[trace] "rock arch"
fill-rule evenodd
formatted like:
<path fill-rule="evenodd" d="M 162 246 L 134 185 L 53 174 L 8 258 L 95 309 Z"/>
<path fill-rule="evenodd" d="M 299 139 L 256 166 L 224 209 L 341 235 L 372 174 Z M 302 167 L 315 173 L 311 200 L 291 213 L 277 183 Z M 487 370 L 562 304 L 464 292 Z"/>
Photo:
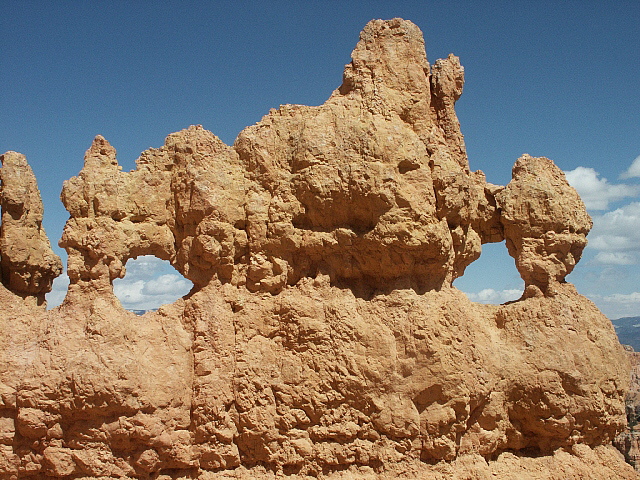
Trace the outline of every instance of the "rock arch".
<path fill-rule="evenodd" d="M 154 311 L 162 306 L 170 304 L 187 295 L 193 287 L 193 283 L 186 279 L 167 262 L 150 255 L 145 255 L 129 260 L 126 265 L 126 276 L 113 280 L 114 293 L 124 308 L 138 314 L 149 311 Z"/>
<path fill-rule="evenodd" d="M 135 171 L 120 172 L 115 151 L 104 138 L 97 136 L 87 153 L 82 171 L 63 186 L 62 199 L 70 214 L 61 243 L 69 254 L 70 290 L 63 305 L 46 313 L 24 305 L 21 298 L 0 287 L 0 297 L 8 306 L 0 316 L 0 459 L 0 474 L 71 478 L 80 476 L 220 478 L 246 470 L 251 478 L 271 478 L 282 473 L 370 476 L 372 466 L 391 479 L 406 474 L 429 478 L 447 472 L 459 477 L 512 471 L 517 478 L 535 472 L 551 477 L 561 470 L 574 477 L 635 478 L 608 445 L 624 424 L 624 395 L 630 372 L 610 321 L 563 279 L 579 258 L 591 223 L 579 198 L 549 159 L 524 156 L 515 165 L 512 182 L 506 188 L 486 183 L 483 173 L 470 170 L 454 107 L 463 87 L 463 69 L 455 56 L 428 64 L 420 30 L 410 22 L 373 20 L 364 28 L 341 85 L 321 107 L 284 105 L 242 132 L 232 147 L 197 125 L 168 136 L 163 147 L 142 152 Z M 144 254 L 167 260 L 195 285 L 191 295 L 143 318 L 119 309 L 111 283 L 124 275 L 126 261 Z M 529 292 L 521 301 L 499 306 L 476 305 L 450 285 L 478 255 L 482 243 L 506 241 Z M 54 260 L 32 275 L 43 273 L 43 287 L 56 269 Z M 18 293 L 38 297 L 38 289 L 25 291 L 10 283 Z M 13 208 L 7 199 L 3 172 L 3 208 Z"/>

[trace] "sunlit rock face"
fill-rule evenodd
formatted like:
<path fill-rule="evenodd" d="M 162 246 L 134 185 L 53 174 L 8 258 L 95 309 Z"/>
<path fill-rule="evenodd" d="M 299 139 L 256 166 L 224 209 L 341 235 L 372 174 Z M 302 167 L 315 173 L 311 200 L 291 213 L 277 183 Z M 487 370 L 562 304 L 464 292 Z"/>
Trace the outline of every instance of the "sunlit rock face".
<path fill-rule="evenodd" d="M 2 285 L 21 297 L 28 303 L 43 306 L 45 299 L 45 294 L 51 290 L 53 279 L 62 273 L 62 264 L 60 258 L 52 252 L 50 243 L 42 226 L 43 206 L 35 177 L 24 155 L 10 151 L 0 156 L 1 167 L 0 172 L 0 204 L 2 211 L 2 220 L 0 230 L 0 269 Z"/>
<path fill-rule="evenodd" d="M 524 154 L 513 167 L 513 179 L 505 189 L 497 195 L 496 199 L 501 211 L 501 223 L 504 229 L 508 252 L 515 260 L 517 268 L 525 282 L 525 295 L 536 294 L 552 295 L 556 288 L 574 268 L 586 244 L 586 236 L 592 226 L 592 222 L 581 199 L 575 190 L 569 186 L 562 171 L 547 158 L 534 158 Z"/>
<path fill-rule="evenodd" d="M 86 154 L 83 170 L 63 186 L 62 200 L 71 215 L 60 243 L 68 252 L 69 291 L 63 304 L 47 313 L 33 305 L 59 271 L 51 261 L 42 264 L 44 290 L 28 290 L 6 281 L 0 292 L 0 478 L 271 478 L 277 475 L 358 478 L 635 478 L 633 470 L 609 443 L 624 426 L 624 398 L 629 370 L 611 323 L 564 279 L 579 259 L 592 223 L 579 197 L 549 159 L 524 156 L 514 166 L 513 181 L 505 187 L 488 184 L 482 172 L 471 172 L 454 106 L 463 91 L 464 72 L 456 56 L 428 64 L 421 31 L 409 21 L 370 21 L 345 68 L 343 84 L 319 107 L 284 105 L 241 133 L 232 147 L 197 125 L 168 136 L 164 146 L 143 152 L 133 172 L 121 172 L 114 147 L 98 135 Z M 140 317 L 124 310 L 113 293 L 113 279 L 124 277 L 127 259 L 149 254 L 168 261 L 195 286 L 185 298 Z M 528 288 L 520 301 L 500 306 L 474 304 L 450 284 L 480 255 L 482 243 L 505 241 Z"/>

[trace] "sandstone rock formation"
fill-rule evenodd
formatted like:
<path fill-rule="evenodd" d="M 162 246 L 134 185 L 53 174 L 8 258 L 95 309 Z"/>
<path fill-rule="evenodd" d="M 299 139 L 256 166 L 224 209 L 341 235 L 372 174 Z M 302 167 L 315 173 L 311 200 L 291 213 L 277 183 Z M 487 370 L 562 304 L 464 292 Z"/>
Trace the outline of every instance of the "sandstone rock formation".
<path fill-rule="evenodd" d="M 581 200 L 550 160 L 524 156 L 515 164 L 513 181 L 505 188 L 486 183 L 483 173 L 470 170 L 454 106 L 463 89 L 463 69 L 454 55 L 429 66 L 420 30 L 407 20 L 370 21 L 345 69 L 343 84 L 319 107 L 284 105 L 241 133 L 232 148 L 198 125 L 168 136 L 163 147 L 143 152 L 133 172 L 121 172 L 114 148 L 98 135 L 87 152 L 81 173 L 65 183 L 61 198 L 70 214 L 60 243 L 68 252 L 69 291 L 63 305 L 44 314 L 4 289 L 0 293 L 5 309 L 0 317 L 0 478 L 272 478 L 276 476 L 342 478 L 587 478 L 636 478 L 610 441 L 623 428 L 628 371 L 611 323 L 564 279 L 579 259 L 591 224 Z M 113 293 L 112 280 L 124 276 L 126 260 L 148 254 L 170 261 L 195 287 L 185 298 L 140 317 L 124 310 Z M 528 288 L 521 301 L 499 306 L 473 304 L 451 284 L 480 255 L 482 243 L 505 241 Z"/>
<path fill-rule="evenodd" d="M 614 439 L 614 445 L 624 454 L 625 458 L 629 464 L 633 465 L 636 471 L 640 472 L 640 428 L 639 424 L 640 416 L 640 353 L 636 352 L 629 346 L 625 346 L 631 365 L 631 378 L 630 387 L 626 397 L 627 428 Z"/>
<path fill-rule="evenodd" d="M 513 179 L 502 192 L 497 194 L 496 199 L 501 210 L 501 220 L 509 253 L 515 260 L 517 268 L 525 282 L 525 295 L 546 293 L 551 294 L 558 283 L 563 282 L 567 274 L 571 272 L 579 259 L 586 244 L 586 235 L 592 227 L 592 222 L 586 211 L 583 203 L 574 189 L 568 185 L 563 173 L 547 158 L 532 158 L 525 155 L 516 162 L 513 169 Z"/>
<path fill-rule="evenodd" d="M 49 292 L 54 278 L 62 273 L 62 264 L 60 258 L 53 253 L 48 239 L 42 227 L 43 207 L 35 177 L 24 156 L 18 153 L 10 151 L 1 156 L 0 182 L 2 186 L 0 192 L 0 204 L 2 211 L 2 221 L 0 229 L 0 268 L 2 285 L 24 298 L 39 305 L 44 305 L 45 294 Z"/>

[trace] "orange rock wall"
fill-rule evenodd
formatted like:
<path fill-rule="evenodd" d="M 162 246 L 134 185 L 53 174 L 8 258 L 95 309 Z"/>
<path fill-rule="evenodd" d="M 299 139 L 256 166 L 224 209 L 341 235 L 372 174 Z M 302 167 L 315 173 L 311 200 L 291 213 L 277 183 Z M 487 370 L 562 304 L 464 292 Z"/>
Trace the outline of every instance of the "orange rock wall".
<path fill-rule="evenodd" d="M 345 68 L 343 84 L 319 108 L 285 104 L 242 132 L 231 147 L 198 125 L 168 136 L 164 146 L 143 152 L 133 172 L 121 172 L 114 148 L 99 135 L 88 150 L 82 171 L 63 186 L 62 200 L 70 214 L 60 243 L 68 252 L 69 291 L 63 305 L 47 312 L 37 305 L 60 268 L 53 260 L 33 261 L 45 287 L 27 289 L 4 279 L 25 271 L 24 263 L 4 262 L 12 243 L 3 243 L 0 330 L 0 478 L 271 478 L 275 476 L 352 478 L 582 478 L 597 471 L 601 478 L 635 478 L 635 474 L 610 443 L 624 425 L 628 366 L 610 321 L 564 280 L 581 256 L 591 224 L 583 203 L 551 160 L 524 155 L 514 166 L 512 182 L 504 188 L 486 183 L 483 173 L 470 170 L 454 106 L 462 91 L 465 74 L 456 56 L 428 64 L 420 30 L 409 21 L 370 21 Z M 124 310 L 113 293 L 112 280 L 124 276 L 127 259 L 148 254 L 170 261 L 195 287 L 185 298 L 140 317 Z M 499 306 L 473 304 L 451 284 L 481 254 L 481 244 L 505 240 L 527 287 L 521 301 Z M 3 175 L 3 190 L 12 188 Z"/>

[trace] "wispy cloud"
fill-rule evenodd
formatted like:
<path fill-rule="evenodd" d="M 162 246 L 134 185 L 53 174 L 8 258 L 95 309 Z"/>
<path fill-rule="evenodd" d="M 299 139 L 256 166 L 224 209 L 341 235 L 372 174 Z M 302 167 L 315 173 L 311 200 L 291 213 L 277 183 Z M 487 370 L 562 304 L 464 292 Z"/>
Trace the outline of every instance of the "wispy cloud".
<path fill-rule="evenodd" d="M 57 306 L 61 304 L 65 297 L 68 289 L 69 283 L 69 278 L 67 274 L 63 273 L 62 275 L 53 280 L 52 291 L 46 295 L 47 307 L 52 308 Z"/>
<path fill-rule="evenodd" d="M 132 310 L 148 310 L 157 308 L 162 305 L 172 303 L 188 293 L 194 284 L 183 277 L 166 262 L 152 256 L 141 256 L 134 260 L 129 260 L 126 265 L 127 273 L 123 279 L 114 280 L 114 292 L 125 308 Z"/>
<path fill-rule="evenodd" d="M 629 294 L 613 294 L 604 296 L 595 294 L 593 295 L 587 295 L 609 318 L 614 319 L 631 316 L 638 316 L 640 313 L 640 292 L 633 292 Z"/>
<path fill-rule="evenodd" d="M 621 200 L 625 198 L 636 197 L 640 192 L 640 187 L 634 185 L 620 184 L 610 184 L 606 178 L 601 178 L 599 173 L 594 169 L 580 166 L 573 170 L 565 172 L 568 183 L 577 190 L 585 204 L 588 210 L 607 210 L 609 207 L 609 203 Z"/>
<path fill-rule="evenodd" d="M 477 292 L 465 292 L 465 295 L 472 301 L 485 304 L 501 304 L 510 301 L 518 300 L 524 291 L 521 289 L 517 289 L 495 290 L 491 288 L 487 288 Z"/>
<path fill-rule="evenodd" d="M 640 177 L 640 156 L 639 156 L 635 158 L 635 159 L 627 170 L 620 175 L 621 180 L 622 179 L 627 179 L 636 177 Z"/>
<path fill-rule="evenodd" d="M 607 252 L 601 251 L 594 257 L 593 262 L 597 264 L 606 265 L 634 265 L 636 262 L 636 257 L 630 253 L 622 252 Z"/>

